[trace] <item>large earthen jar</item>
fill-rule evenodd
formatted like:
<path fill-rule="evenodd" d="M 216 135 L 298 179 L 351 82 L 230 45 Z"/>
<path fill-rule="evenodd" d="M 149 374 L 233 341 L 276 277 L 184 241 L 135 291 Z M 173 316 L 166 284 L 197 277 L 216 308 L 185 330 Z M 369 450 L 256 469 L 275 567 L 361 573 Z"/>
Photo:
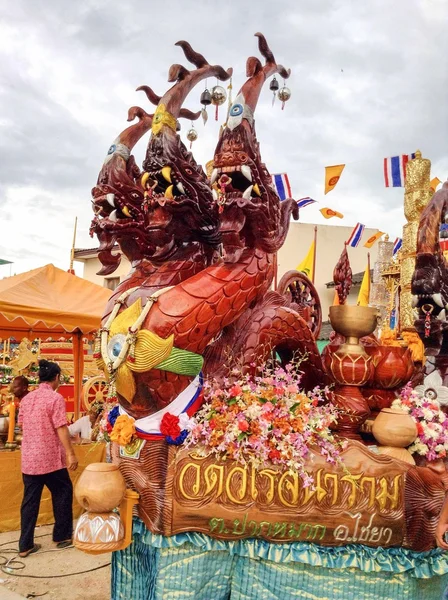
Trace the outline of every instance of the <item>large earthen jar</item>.
<path fill-rule="evenodd" d="M 119 470 L 118 466 L 110 463 L 92 463 L 86 467 L 79 478 L 75 488 L 75 496 L 80 505 L 89 512 L 100 513 L 109 512 L 120 504 L 124 496 L 126 489 L 125 481 Z"/>
<path fill-rule="evenodd" d="M 405 448 L 413 443 L 417 436 L 417 428 L 415 422 L 410 415 L 400 410 L 393 408 L 383 408 L 378 415 L 375 420 L 372 428 L 372 432 L 375 438 L 381 445 L 386 446 Z"/>

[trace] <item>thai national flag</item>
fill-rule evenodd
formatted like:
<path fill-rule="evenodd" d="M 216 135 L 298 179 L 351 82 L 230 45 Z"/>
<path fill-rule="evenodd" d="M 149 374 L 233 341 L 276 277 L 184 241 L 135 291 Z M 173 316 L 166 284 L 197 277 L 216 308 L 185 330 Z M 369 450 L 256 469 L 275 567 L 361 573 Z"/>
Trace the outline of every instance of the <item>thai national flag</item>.
<path fill-rule="evenodd" d="M 395 157 L 384 158 L 384 171 L 385 187 L 405 187 L 406 165 L 408 161 L 415 158 L 415 153 L 413 153 L 409 155 L 393 156 Z"/>
<path fill-rule="evenodd" d="M 402 246 L 402 239 L 400 238 L 396 238 L 394 242 L 393 253 L 394 256 L 401 248 Z"/>
<path fill-rule="evenodd" d="M 273 174 L 272 179 L 274 186 L 281 201 L 286 200 L 284 199 L 292 198 L 292 194 L 288 176 L 285 172 L 280 174 Z"/>
<path fill-rule="evenodd" d="M 359 244 L 361 240 L 365 227 L 366 226 L 360 223 L 357 223 L 357 224 L 353 230 L 346 244 L 352 247 L 357 247 Z"/>
<path fill-rule="evenodd" d="M 305 197 L 298 200 L 297 199 L 297 204 L 298 208 L 303 208 L 316 202 L 317 201 L 309 197 Z"/>

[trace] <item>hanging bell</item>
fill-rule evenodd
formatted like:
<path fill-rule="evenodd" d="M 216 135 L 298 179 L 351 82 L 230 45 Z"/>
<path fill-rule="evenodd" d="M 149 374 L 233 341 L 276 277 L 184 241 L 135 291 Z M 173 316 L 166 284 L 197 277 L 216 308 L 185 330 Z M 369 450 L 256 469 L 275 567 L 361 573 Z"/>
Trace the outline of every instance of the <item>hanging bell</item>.
<path fill-rule="evenodd" d="M 285 86 L 283 86 L 278 92 L 278 97 L 279 99 L 282 103 L 282 110 L 284 109 L 285 103 L 289 100 L 291 96 L 291 92 L 289 88 Z"/>
<path fill-rule="evenodd" d="M 279 84 L 275 76 L 274 76 L 270 83 L 269 88 L 273 93 L 272 106 L 274 105 L 276 94 L 279 88 Z"/>
<path fill-rule="evenodd" d="M 190 150 L 192 147 L 192 143 L 198 138 L 198 134 L 195 128 L 193 127 L 189 129 L 187 133 L 187 138 L 190 142 Z"/>
<path fill-rule="evenodd" d="M 211 104 L 212 100 L 212 97 L 208 89 L 206 88 L 202 93 L 200 99 L 200 103 L 205 107 Z"/>
<path fill-rule="evenodd" d="M 211 100 L 212 104 L 216 106 L 215 113 L 215 120 L 218 121 L 218 107 L 223 104 L 226 100 L 227 96 L 226 90 L 221 86 L 217 85 L 212 88 L 211 96 Z"/>

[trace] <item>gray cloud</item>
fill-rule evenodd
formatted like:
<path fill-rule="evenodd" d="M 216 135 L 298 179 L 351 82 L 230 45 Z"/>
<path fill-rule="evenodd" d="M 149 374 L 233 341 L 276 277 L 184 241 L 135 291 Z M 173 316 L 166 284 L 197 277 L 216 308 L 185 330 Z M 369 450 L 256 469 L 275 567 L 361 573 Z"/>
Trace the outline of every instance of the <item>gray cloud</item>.
<path fill-rule="evenodd" d="M 448 114 L 445 98 L 448 87 L 447 46 L 448 7 L 445 0 L 409 0 L 362 2 L 335 0 L 286 0 L 250 2 L 246 0 L 176 0 L 158 5 L 141 0 L 130 3 L 101 0 L 17 0 L 3 9 L 0 31 L 0 203 L 9 227 L 21 231 L 23 218 L 31 218 L 39 232 L 32 242 L 34 261 L 48 262 L 50 255 L 59 266 L 66 265 L 74 217 L 79 215 L 78 244 L 89 246 L 90 192 L 109 144 L 126 125 L 127 108 L 135 104 L 149 108 L 145 95 L 134 92 L 137 85 L 150 84 L 158 94 L 166 91 L 168 67 L 175 62 L 186 63 L 175 41 L 185 38 L 211 62 L 234 67 L 234 96 L 243 82 L 247 56 L 258 54 L 254 31 L 263 31 L 278 61 L 293 70 L 288 84 L 293 96 L 282 112 L 278 100 L 272 109 L 268 85 L 263 92 L 257 110 L 257 130 L 264 160 L 271 172 L 287 171 L 296 197 L 308 195 L 345 213 L 347 225 L 359 220 L 398 236 L 402 223 L 396 218 L 403 201 L 403 190 L 383 188 L 382 159 L 386 156 L 411 152 L 418 148 L 433 161 L 433 174 L 444 180 L 448 174 Z M 195 156 L 202 165 L 212 157 L 219 129 L 210 112 L 208 127 L 196 124 L 200 136 L 194 147 Z M 337 188 L 327 198 L 323 194 L 324 165 L 348 163 Z M 8 251 L 25 270 L 28 263 L 25 239 Z M 315 206 L 301 212 L 304 220 L 322 221 Z M 196 88 L 185 105 L 197 110 L 201 90 Z M 136 147 L 136 157 L 141 161 L 146 141 Z M 190 124 L 183 123 L 183 137 Z"/>

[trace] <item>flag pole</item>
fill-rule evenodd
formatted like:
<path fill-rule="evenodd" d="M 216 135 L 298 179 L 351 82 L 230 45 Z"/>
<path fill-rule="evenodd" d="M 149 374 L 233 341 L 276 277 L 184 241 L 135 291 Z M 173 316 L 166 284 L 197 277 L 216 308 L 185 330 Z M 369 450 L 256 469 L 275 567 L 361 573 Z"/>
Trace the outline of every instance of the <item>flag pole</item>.
<path fill-rule="evenodd" d="M 316 259 L 317 236 L 317 225 L 315 225 L 314 230 L 314 246 L 313 257 L 313 261 L 312 282 L 314 285 L 315 279 Z"/>
<path fill-rule="evenodd" d="M 370 267 L 370 252 L 368 252 L 367 255 L 367 259 L 368 277 L 368 305 L 370 305 L 370 294 L 371 286 Z"/>
<path fill-rule="evenodd" d="M 72 274 L 75 274 L 73 266 L 74 260 L 74 255 L 76 239 L 77 227 L 77 217 L 75 217 L 75 221 L 73 239 L 71 251 L 70 256 L 70 266 L 68 272 Z"/>

